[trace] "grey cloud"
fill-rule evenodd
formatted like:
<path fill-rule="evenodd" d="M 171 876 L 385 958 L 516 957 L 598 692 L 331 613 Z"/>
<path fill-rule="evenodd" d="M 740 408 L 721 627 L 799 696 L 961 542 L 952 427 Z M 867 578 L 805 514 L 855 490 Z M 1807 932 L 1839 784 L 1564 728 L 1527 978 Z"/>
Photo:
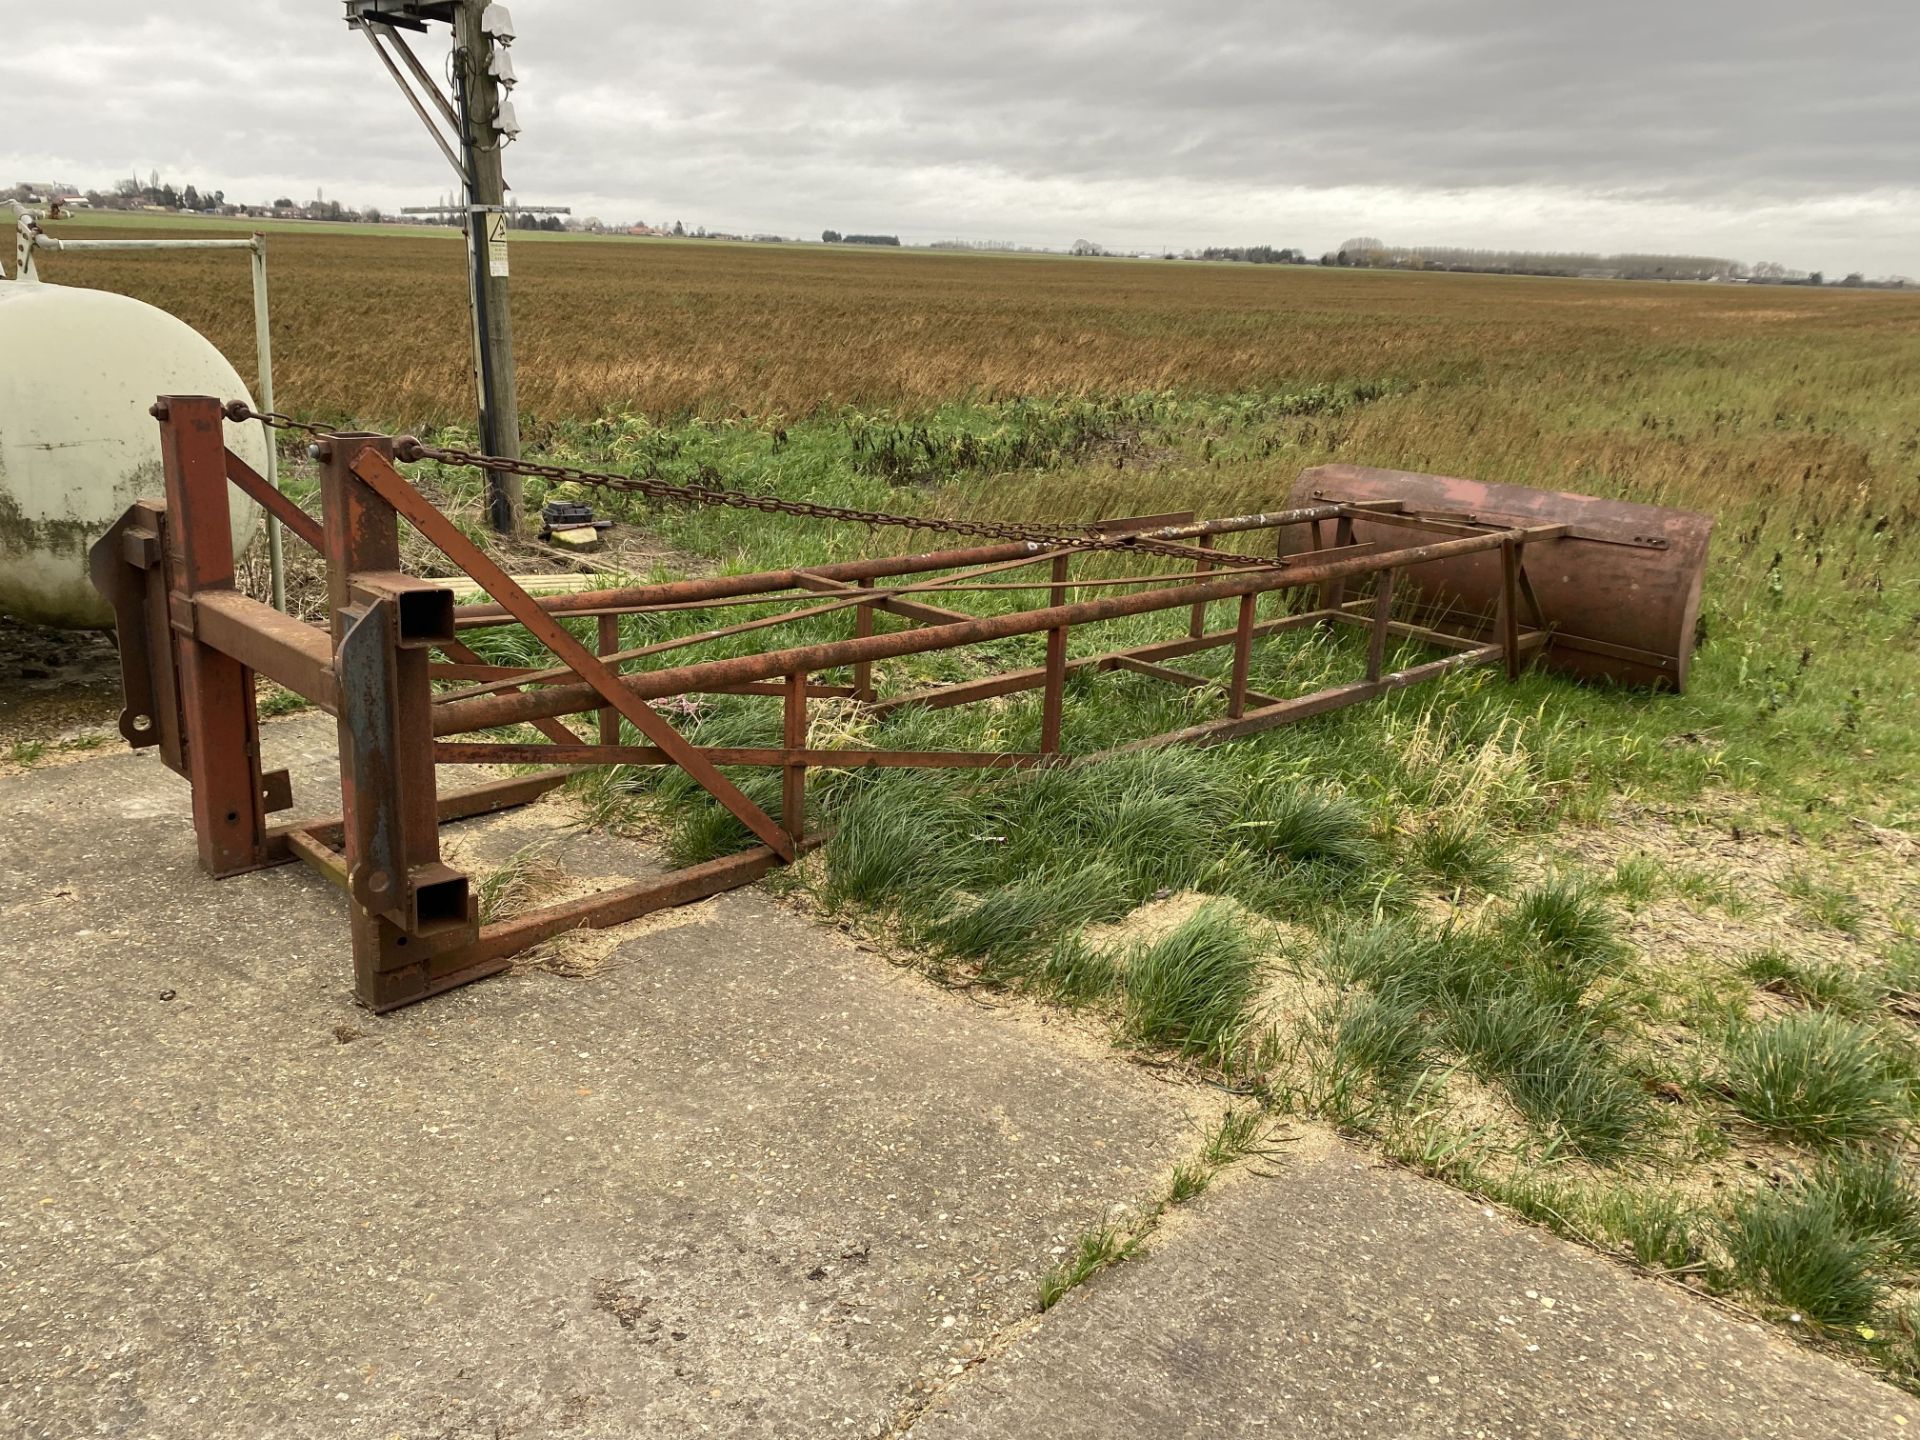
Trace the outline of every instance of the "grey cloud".
<path fill-rule="evenodd" d="M 791 230 L 860 223 L 1060 240 L 1048 202 L 1097 223 L 1102 190 L 1113 196 L 1107 231 L 1193 243 L 1265 233 L 1277 210 L 1309 217 L 1357 189 L 1381 196 L 1382 214 L 1354 222 L 1413 240 L 1477 195 L 1494 244 L 1517 192 L 1546 196 L 1566 215 L 1661 216 L 1646 244 L 1693 248 L 1673 207 L 1697 211 L 1703 239 L 1743 209 L 1856 203 L 1876 218 L 1861 255 L 1806 260 L 1915 268 L 1888 207 L 1911 223 L 1920 120 L 1909 77 L 1920 17 L 1908 0 L 1860 0 L 1823 9 L 1779 0 L 1625 0 L 1583 7 L 1535 0 L 1379 0 L 1357 5 L 1052 0 L 841 4 L 812 0 L 670 6 L 523 0 L 516 7 L 522 138 L 509 171 L 528 200 L 583 198 L 617 213 Z M 14 22 L 0 64 L 0 165 L 98 182 L 136 162 L 237 190 L 238 179 L 389 204 L 432 197 L 448 183 L 417 124 L 335 7 L 310 0 L 198 0 L 191 24 L 155 17 L 146 3 L 103 2 Z M 1339 234 L 1272 234 L 1276 243 L 1330 244 Z M 938 214 L 941 194 L 966 198 L 966 213 Z M 1809 223 L 1805 243 L 1832 244 L 1828 231 Z M 1566 246 L 1600 243 L 1568 232 Z"/>

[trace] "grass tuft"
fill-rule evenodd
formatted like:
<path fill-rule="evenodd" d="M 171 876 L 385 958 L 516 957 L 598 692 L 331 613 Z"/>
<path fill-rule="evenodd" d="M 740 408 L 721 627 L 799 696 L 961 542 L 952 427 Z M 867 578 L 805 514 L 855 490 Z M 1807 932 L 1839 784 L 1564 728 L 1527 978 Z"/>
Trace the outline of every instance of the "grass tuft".
<path fill-rule="evenodd" d="M 1251 846 L 1261 853 L 1302 863 L 1317 862 L 1337 871 L 1352 871 L 1366 864 L 1371 854 L 1366 817 L 1359 807 L 1347 798 L 1324 795 L 1296 783 L 1260 787 L 1250 796 L 1236 829 L 1246 833 Z"/>
<path fill-rule="evenodd" d="M 1163 937 L 1131 949 L 1124 964 L 1122 1032 L 1135 1043 L 1165 1045 L 1216 1064 L 1228 1062 L 1245 1034 L 1249 1008 L 1258 985 L 1260 944 L 1247 922 L 1229 905 L 1214 901 Z"/>
<path fill-rule="evenodd" d="M 1117 866 L 1101 861 L 1062 872 L 1041 873 L 996 889 L 934 923 L 925 934 L 930 943 L 952 955 L 982 960 L 983 979 L 1008 980 L 1026 972 L 1023 962 L 1055 935 L 1090 922 L 1121 919 L 1131 908 L 1125 877 Z"/>
<path fill-rule="evenodd" d="M 1851 936 L 1858 936 L 1865 910 L 1858 898 L 1842 886 L 1826 883 L 1802 872 L 1794 872 L 1779 882 L 1782 893 L 1795 900 L 1803 915 L 1812 922 Z"/>
<path fill-rule="evenodd" d="M 1613 918 L 1601 899 L 1573 880 L 1553 879 L 1530 888 L 1519 897 L 1507 919 L 1508 932 L 1521 944 L 1536 948 L 1554 971 L 1572 980 L 1582 989 L 1613 967 L 1626 951 L 1618 938 Z"/>
<path fill-rule="evenodd" d="M 1349 1127 L 1364 1128 L 1377 1112 L 1402 1107 L 1432 1068 L 1436 1038 L 1433 1025 L 1406 985 L 1392 985 L 1383 992 L 1347 991 L 1315 1020 L 1320 1033 L 1315 1051 L 1315 1082 L 1310 1094 L 1313 1108 Z"/>
<path fill-rule="evenodd" d="M 1873 1238 L 1852 1232 L 1834 1201 L 1816 1191 L 1761 1189 L 1742 1195 L 1720 1226 L 1720 1237 L 1739 1285 L 1819 1326 L 1858 1326 L 1872 1317 L 1885 1289 L 1874 1268 L 1880 1247 Z"/>
<path fill-rule="evenodd" d="M 481 923 L 486 924 L 507 918 L 526 908 L 551 891 L 565 879 L 565 871 L 540 845 L 520 848 L 498 865 L 491 867 L 480 876 L 474 888 L 478 903 Z"/>
<path fill-rule="evenodd" d="M 1028 973 L 1027 982 L 1033 989 L 1058 1003 L 1073 1005 L 1095 1004 L 1115 994 L 1121 986 L 1121 973 L 1112 956 L 1088 943 L 1081 934 L 1075 933 L 1060 938 L 1039 957 Z"/>
<path fill-rule="evenodd" d="M 832 906 L 857 905 L 883 909 L 940 887 L 943 878 L 939 872 L 939 858 L 948 853 L 955 838 L 943 815 L 931 804 L 925 786 L 895 783 L 869 786 L 838 811 L 836 833 L 825 849 L 824 897 Z"/>
<path fill-rule="evenodd" d="M 1418 835 L 1414 845 L 1414 857 L 1421 867 L 1448 885 L 1495 892 L 1510 879 L 1511 866 L 1493 838 L 1484 828 L 1464 818 L 1448 817 L 1438 821 Z"/>
<path fill-rule="evenodd" d="M 1515 987 L 1482 1001 L 1453 1002 L 1449 1007 L 1452 1038 L 1475 1071 L 1484 1079 L 1501 1086 L 1517 1110 L 1556 1141 L 1588 1160 L 1609 1164 L 1642 1150 L 1655 1117 L 1645 1092 L 1562 1005 Z"/>
<path fill-rule="evenodd" d="M 1624 899 L 1638 904 L 1653 900 L 1665 891 L 1669 878 L 1668 869 L 1655 857 L 1643 851 L 1636 851 L 1620 857 L 1616 862 L 1612 879 L 1612 889 Z"/>
<path fill-rule="evenodd" d="M 1638 1264 L 1650 1270 L 1672 1273 L 1687 1272 L 1702 1264 L 1702 1218 L 1676 1196 L 1663 1191 L 1622 1189 L 1599 1191 L 1588 1207 L 1591 1219 L 1606 1236 L 1629 1251 Z"/>
<path fill-rule="evenodd" d="M 1903 1156 L 1897 1151 L 1848 1150 L 1824 1156 L 1805 1183 L 1807 1190 L 1823 1199 L 1851 1232 L 1868 1237 L 1882 1245 L 1888 1262 L 1909 1271 L 1920 1265 L 1920 1196 L 1909 1181 Z"/>
<path fill-rule="evenodd" d="M 1068 1255 L 1042 1277 L 1039 1296 L 1039 1310 L 1044 1312 L 1050 1309 L 1068 1293 L 1100 1271 L 1125 1259 L 1134 1246 L 1116 1226 L 1104 1226 L 1084 1233 L 1077 1239 Z"/>
<path fill-rule="evenodd" d="M 1880 1046 L 1870 1028 L 1820 1011 L 1807 1011 L 1774 1022 L 1737 1028 L 1725 1044 L 1724 1087 L 1733 1109 L 1762 1130 L 1807 1144 L 1838 1145 L 1877 1139 L 1901 1127 L 1909 1117 L 1906 1089 L 1897 1059 Z"/>

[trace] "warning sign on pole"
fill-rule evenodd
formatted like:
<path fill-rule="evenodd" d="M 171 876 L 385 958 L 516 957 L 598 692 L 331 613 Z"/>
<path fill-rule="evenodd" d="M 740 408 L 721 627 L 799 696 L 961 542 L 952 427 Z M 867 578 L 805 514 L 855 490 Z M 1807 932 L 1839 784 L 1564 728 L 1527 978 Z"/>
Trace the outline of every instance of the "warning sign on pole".
<path fill-rule="evenodd" d="M 503 213 L 495 212 L 486 215 L 489 267 L 489 275 L 496 278 L 507 277 L 509 273 L 507 246 L 507 216 Z"/>

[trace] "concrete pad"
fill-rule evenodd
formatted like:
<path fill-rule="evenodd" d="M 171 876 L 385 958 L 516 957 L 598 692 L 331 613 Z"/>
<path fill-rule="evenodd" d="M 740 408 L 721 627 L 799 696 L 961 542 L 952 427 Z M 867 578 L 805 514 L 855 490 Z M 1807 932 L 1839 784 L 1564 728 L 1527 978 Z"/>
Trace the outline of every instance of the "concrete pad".
<path fill-rule="evenodd" d="M 377 1020 L 351 1004 L 343 900 L 300 865 L 214 883 L 195 868 L 184 784 L 148 756 L 122 755 L 0 780 L 0 1433 L 9 1436 L 546 1436 L 873 1434 L 1030 1308 L 1054 1248 L 1153 1190 L 1192 1145 L 1207 1099 L 1035 1033 L 1028 1022 L 941 992 L 749 892 L 642 922 L 608 970 L 586 981 L 516 974 Z M 269 763 L 293 763 L 297 791 L 325 810 L 330 721 L 269 725 Z M 598 839 L 596 869 L 642 863 L 632 848 Z"/>
<path fill-rule="evenodd" d="M 1150 1252 L 1077 1289 L 1005 1351 L 948 1388 L 911 1429 L 917 1440 L 1045 1434 L 1052 1440 L 1164 1440 L 1168 1437 L 1500 1437 L 1670 1437 L 1675 1440 L 1798 1436 L 1850 1440 L 1920 1433 L 1920 1409 L 1911 1397 L 1835 1361 L 1479 1205 L 1450 1189 L 1391 1168 L 1332 1141 L 1282 1162 L 1277 1178 L 1246 1177 L 1205 1196 L 1158 1236 Z"/>

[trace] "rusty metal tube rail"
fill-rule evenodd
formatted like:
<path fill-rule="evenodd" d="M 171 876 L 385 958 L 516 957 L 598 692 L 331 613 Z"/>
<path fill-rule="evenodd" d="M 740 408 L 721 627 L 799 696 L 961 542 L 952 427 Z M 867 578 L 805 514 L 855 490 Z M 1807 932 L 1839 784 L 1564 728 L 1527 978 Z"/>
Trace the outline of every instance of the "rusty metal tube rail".
<path fill-rule="evenodd" d="M 1119 595 L 945 625 L 933 629 L 901 631 L 621 676 L 621 684 L 640 699 L 658 699 L 692 689 L 743 683 L 991 641 L 1278 590 L 1315 585 L 1501 548 L 1516 540 L 1539 541 L 1557 537 L 1562 527 L 1542 526 L 1519 532 L 1500 532 L 1284 570 L 1233 575 L 1131 595 Z M 434 734 L 444 736 L 573 713 L 598 706 L 597 692 L 586 686 L 558 686 L 517 694 L 489 696 L 436 707 Z"/>
<path fill-rule="evenodd" d="M 1018 558 L 1045 553 L 1047 547 L 1037 542 L 1008 542 L 994 545 L 832 563 L 734 576 L 717 576 L 534 598 L 541 608 L 557 616 L 600 612 L 633 613 L 652 605 L 737 597 L 800 588 L 804 577 L 853 582 Z M 518 623 L 503 604 L 479 603 L 455 607 L 456 626 L 463 629 Z"/>
<path fill-rule="evenodd" d="M 555 614 L 637 613 L 652 607 L 696 605 L 703 600 L 732 599 L 799 588 L 809 580 L 857 581 L 1055 553 L 1058 547 L 1035 542 L 1019 542 L 825 564 L 735 576 L 712 577 L 535 597 L 541 608 Z M 1335 519 L 1351 507 L 1327 504 L 1169 525 L 1133 532 L 1143 539 L 1170 540 L 1216 536 Z M 456 624 L 463 630 L 516 623 L 503 605 L 481 602 L 456 606 Z"/>

